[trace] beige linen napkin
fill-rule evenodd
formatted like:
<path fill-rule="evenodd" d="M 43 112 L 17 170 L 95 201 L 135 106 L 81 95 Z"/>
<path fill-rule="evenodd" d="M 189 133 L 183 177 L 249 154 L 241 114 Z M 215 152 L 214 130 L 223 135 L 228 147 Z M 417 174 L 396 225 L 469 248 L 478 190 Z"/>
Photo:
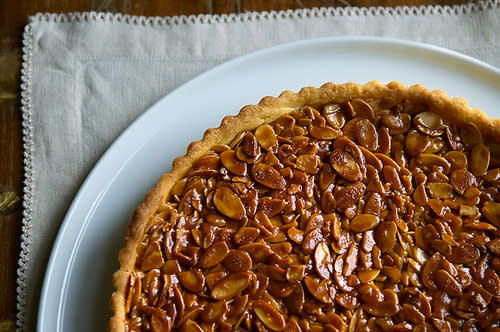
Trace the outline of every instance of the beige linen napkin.
<path fill-rule="evenodd" d="M 31 18 L 24 35 L 22 102 L 24 124 L 25 168 L 24 221 L 18 283 L 18 326 L 21 331 L 35 330 L 38 304 L 45 269 L 53 242 L 67 210 L 84 179 L 103 153 L 121 132 L 154 103 L 170 91 L 202 72 L 228 59 L 262 48 L 294 40 L 330 36 L 365 35 L 390 37 L 428 43 L 460 52 L 500 68 L 500 6 L 498 0 L 451 7 L 427 7 L 319 9 L 233 15 L 150 18 L 100 13 L 81 13 L 65 15 L 39 14 Z M 95 305 L 107 307 L 107 303 Z"/>

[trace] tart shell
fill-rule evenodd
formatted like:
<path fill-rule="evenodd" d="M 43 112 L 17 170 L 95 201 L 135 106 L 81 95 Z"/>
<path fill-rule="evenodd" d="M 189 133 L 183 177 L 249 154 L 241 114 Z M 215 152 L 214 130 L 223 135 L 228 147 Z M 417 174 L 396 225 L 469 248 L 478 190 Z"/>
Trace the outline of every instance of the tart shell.
<path fill-rule="evenodd" d="M 357 98 L 389 99 L 395 103 L 407 99 L 416 103 L 423 103 L 429 105 L 431 110 L 458 126 L 463 123 L 472 122 L 479 128 L 483 136 L 492 138 L 500 136 L 500 119 L 491 119 L 480 109 L 470 108 L 467 101 L 462 98 L 449 98 L 444 91 L 438 90 L 431 91 L 420 85 L 415 85 L 407 87 L 398 82 L 392 82 L 385 84 L 375 81 L 362 85 L 354 83 L 339 84 L 327 83 L 318 88 L 312 87 L 306 87 L 295 93 L 287 90 L 281 93 L 279 97 L 265 97 L 256 105 L 249 105 L 242 108 L 237 116 L 226 116 L 219 127 L 206 130 L 201 140 L 193 142 L 188 146 L 186 154 L 174 160 L 171 171 L 160 178 L 156 187 L 147 194 L 144 202 L 136 209 L 126 235 L 126 244 L 119 254 L 120 269 L 113 274 L 113 284 L 116 289 L 111 298 L 111 305 L 114 315 L 110 320 L 109 327 L 110 331 L 125 331 L 125 323 L 126 319 L 125 306 L 126 289 L 130 274 L 136 264 L 136 249 L 144 234 L 148 219 L 152 216 L 162 202 L 168 200 L 171 190 L 175 183 L 187 173 L 195 161 L 206 154 L 216 144 L 228 144 L 240 132 L 253 129 L 263 124 L 272 122 L 281 116 L 298 109 L 305 105 L 315 106 L 331 103 L 342 103 Z"/>

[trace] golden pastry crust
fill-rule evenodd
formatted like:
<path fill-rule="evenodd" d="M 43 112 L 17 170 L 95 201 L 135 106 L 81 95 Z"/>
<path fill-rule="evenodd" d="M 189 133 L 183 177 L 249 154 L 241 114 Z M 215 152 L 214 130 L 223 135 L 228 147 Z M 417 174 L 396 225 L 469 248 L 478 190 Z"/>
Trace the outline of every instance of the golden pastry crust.
<path fill-rule="evenodd" d="M 243 107 L 237 116 L 226 116 L 219 127 L 214 129 L 208 129 L 201 140 L 190 144 L 185 155 L 174 160 L 171 172 L 162 176 L 156 187 L 147 194 L 144 202 L 136 210 L 126 235 L 126 247 L 119 252 L 120 269 L 113 276 L 113 283 L 116 289 L 111 299 L 111 305 L 114 315 L 110 320 L 109 327 L 111 331 L 124 331 L 126 318 L 125 309 L 125 293 L 130 274 L 135 267 L 137 246 L 144 235 L 147 221 L 155 212 L 161 203 L 168 200 L 171 190 L 175 183 L 187 173 L 195 161 L 209 152 L 214 145 L 227 144 L 240 132 L 254 129 L 263 124 L 272 122 L 281 116 L 299 109 L 305 105 L 313 106 L 334 103 L 340 104 L 356 98 L 381 99 L 391 99 L 394 104 L 404 100 L 431 105 L 431 110 L 442 117 L 459 126 L 464 123 L 472 122 L 479 128 L 484 137 L 495 137 L 500 135 L 500 119 L 489 119 L 482 110 L 470 108 L 466 100 L 462 98 L 450 98 L 441 90 L 430 91 L 420 85 L 407 87 L 400 83 L 396 82 L 385 84 L 375 81 L 362 85 L 351 83 L 341 84 L 327 83 L 319 88 L 311 87 L 302 88 L 297 94 L 286 90 L 277 97 L 265 97 L 256 105 L 251 105 Z"/>

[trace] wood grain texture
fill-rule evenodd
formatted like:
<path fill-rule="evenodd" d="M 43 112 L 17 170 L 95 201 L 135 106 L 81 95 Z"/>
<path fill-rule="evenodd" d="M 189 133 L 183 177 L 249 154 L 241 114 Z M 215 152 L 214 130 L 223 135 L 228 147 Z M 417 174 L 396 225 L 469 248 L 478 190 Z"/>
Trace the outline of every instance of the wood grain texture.
<path fill-rule="evenodd" d="M 118 12 L 135 15 L 156 16 L 164 16 L 202 14 L 225 14 L 252 11 L 263 11 L 333 6 L 380 6 L 457 4 L 466 3 L 466 0 L 441 1 L 437 0 L 382 0 L 378 1 L 368 0 L 191 0 L 187 1 L 169 0 L 6 0 L 0 0 L 0 192 L 12 192 L 22 196 L 23 160 L 21 117 L 19 97 L 22 32 L 29 16 L 39 12 L 49 12 L 62 13 L 84 11 L 97 11 Z M 19 204 L 16 209 L 4 215 L 0 213 L 0 331 L 13 331 L 16 312 L 16 272 L 20 246 L 21 222 L 22 216 Z"/>

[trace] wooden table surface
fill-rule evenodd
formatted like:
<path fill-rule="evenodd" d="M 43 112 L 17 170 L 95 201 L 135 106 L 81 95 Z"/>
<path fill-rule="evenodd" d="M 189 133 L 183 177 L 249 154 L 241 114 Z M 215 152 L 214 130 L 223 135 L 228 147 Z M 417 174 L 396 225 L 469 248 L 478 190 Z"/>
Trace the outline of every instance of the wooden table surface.
<path fill-rule="evenodd" d="M 22 33 L 29 16 L 39 12 L 48 12 L 61 13 L 83 11 L 95 11 L 118 12 L 135 15 L 154 16 L 171 16 L 175 15 L 239 13 L 250 11 L 262 11 L 318 7 L 369 6 L 430 5 L 460 4 L 469 2 L 465 0 L 444 1 L 436 0 L 269 0 L 189 0 L 182 1 L 174 0 L 61 0 L 57 1 L 43 0 L 0 0 L 0 332 L 15 330 L 16 302 L 16 276 L 17 264 L 20 251 L 20 240 L 22 220 L 23 166 L 22 121 L 20 107 L 20 70 L 22 54 Z"/>

